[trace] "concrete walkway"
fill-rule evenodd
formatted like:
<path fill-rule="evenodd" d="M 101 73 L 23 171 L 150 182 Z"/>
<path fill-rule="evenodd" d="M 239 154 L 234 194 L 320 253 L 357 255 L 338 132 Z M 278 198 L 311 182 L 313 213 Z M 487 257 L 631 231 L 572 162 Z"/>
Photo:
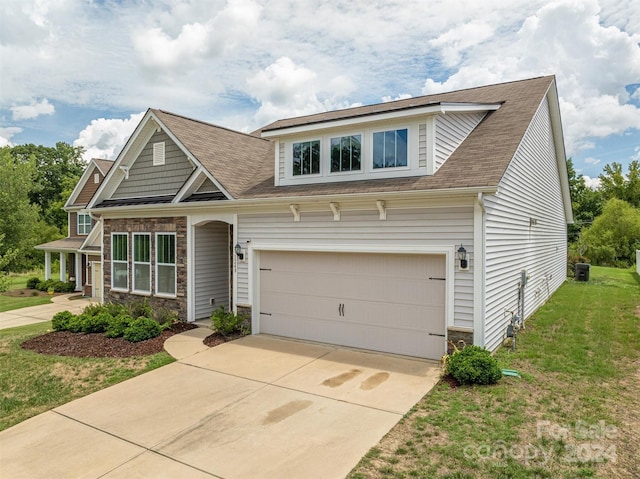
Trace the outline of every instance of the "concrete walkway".
<path fill-rule="evenodd" d="M 21 478 L 170 478 L 199 479 L 215 477 L 229 479 L 260 478 L 343 478 L 358 462 L 439 379 L 438 363 L 259 335 L 247 337 L 211 348 L 202 347 L 200 339 L 211 331 L 201 328 L 173 337 L 166 345 L 167 350 L 181 359 L 176 362 L 46 412 L 0 433 L 0 477 Z"/>
<path fill-rule="evenodd" d="M 82 298 L 71 300 L 70 297 L 76 297 L 81 293 L 74 293 L 70 294 L 52 296 L 52 303 L 18 309 L 5 312 L 0 312 L 0 329 L 3 329 L 43 322 L 50 321 L 55 314 L 61 311 L 67 310 L 75 314 L 80 313 L 85 307 L 91 303 L 89 298 Z"/>

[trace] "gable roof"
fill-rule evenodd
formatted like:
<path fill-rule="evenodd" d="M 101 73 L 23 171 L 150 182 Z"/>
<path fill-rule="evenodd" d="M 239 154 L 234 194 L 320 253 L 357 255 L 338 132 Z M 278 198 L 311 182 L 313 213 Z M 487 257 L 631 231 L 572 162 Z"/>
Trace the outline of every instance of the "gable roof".
<path fill-rule="evenodd" d="M 228 129 L 161 110 L 152 109 L 151 111 L 171 132 L 178 140 L 209 173 L 235 198 L 239 198 L 252 182 L 257 165 L 269 164 L 273 168 L 274 146 L 273 142 L 247 134 Z"/>
<path fill-rule="evenodd" d="M 87 206 L 91 199 L 89 195 L 93 196 L 100 185 L 95 185 L 95 187 L 88 188 L 88 191 L 83 191 L 87 185 L 95 168 L 102 174 L 103 180 L 115 162 L 110 160 L 93 158 L 88 163 L 82 175 L 76 184 L 64 207 L 66 208 L 75 207 L 83 207 Z"/>
<path fill-rule="evenodd" d="M 308 196 L 403 191 L 496 187 L 504 174 L 544 97 L 555 84 L 554 75 L 536 78 L 413 98 L 375 105 L 365 106 L 277 121 L 260 130 L 265 131 L 370 115 L 386 111 L 409 109 L 446 102 L 450 103 L 503 104 L 499 109 L 488 112 L 486 116 L 434 175 L 399 178 L 351 181 L 333 183 L 274 187 L 273 159 L 267 164 L 263 164 L 253 179 L 241 194 L 242 198 L 276 197 L 281 196 Z"/>

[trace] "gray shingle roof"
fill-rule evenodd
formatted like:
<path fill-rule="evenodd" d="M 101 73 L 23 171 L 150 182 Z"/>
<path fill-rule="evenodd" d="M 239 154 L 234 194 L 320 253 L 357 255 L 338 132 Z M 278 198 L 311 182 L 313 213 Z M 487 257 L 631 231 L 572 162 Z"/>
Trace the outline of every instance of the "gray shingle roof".
<path fill-rule="evenodd" d="M 274 186 L 274 144 L 270 141 L 159 110 L 152 110 L 180 141 L 209 171 L 235 199 L 349 194 L 497 186 L 519 145 L 540 104 L 555 80 L 553 76 L 542 77 L 414 98 L 392 102 L 323 113 L 278 121 L 266 126 L 263 131 L 368 115 L 384 111 L 399 110 L 446 102 L 457 103 L 502 103 L 501 108 L 488 114 L 436 173 L 432 176 L 384 179 L 292 186 Z"/>

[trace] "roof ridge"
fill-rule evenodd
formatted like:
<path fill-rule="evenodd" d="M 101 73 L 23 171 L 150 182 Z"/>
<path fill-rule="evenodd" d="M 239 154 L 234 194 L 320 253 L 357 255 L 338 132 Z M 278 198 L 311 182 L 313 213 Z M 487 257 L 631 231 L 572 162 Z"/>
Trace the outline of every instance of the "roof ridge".
<path fill-rule="evenodd" d="M 151 112 L 160 112 L 164 114 L 172 116 L 197 123 L 214 128 L 220 129 L 236 134 L 242 135 L 250 138 L 259 140 L 264 141 L 268 141 L 270 140 L 259 137 L 240 131 L 227 127 L 196 119 L 162 109 L 158 109 L 150 108 Z"/>

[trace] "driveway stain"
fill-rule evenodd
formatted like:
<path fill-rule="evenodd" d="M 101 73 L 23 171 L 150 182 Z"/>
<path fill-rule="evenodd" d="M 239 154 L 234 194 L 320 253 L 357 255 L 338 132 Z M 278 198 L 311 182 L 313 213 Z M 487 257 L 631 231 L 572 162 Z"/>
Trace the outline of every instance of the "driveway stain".
<path fill-rule="evenodd" d="M 262 420 L 262 425 L 268 425 L 278 423 L 309 407 L 313 402 L 309 400 L 294 400 L 296 401 L 291 401 L 283 405 L 268 412 L 266 417 Z"/>
<path fill-rule="evenodd" d="M 349 371 L 333 377 L 329 378 L 322 382 L 322 385 L 327 386 L 333 388 L 338 387 L 362 373 L 362 371 L 358 369 L 352 369 Z"/>
<path fill-rule="evenodd" d="M 360 389 L 365 390 L 371 390 L 377 387 L 388 379 L 391 375 L 387 372 L 379 372 L 374 374 L 361 383 Z"/>

